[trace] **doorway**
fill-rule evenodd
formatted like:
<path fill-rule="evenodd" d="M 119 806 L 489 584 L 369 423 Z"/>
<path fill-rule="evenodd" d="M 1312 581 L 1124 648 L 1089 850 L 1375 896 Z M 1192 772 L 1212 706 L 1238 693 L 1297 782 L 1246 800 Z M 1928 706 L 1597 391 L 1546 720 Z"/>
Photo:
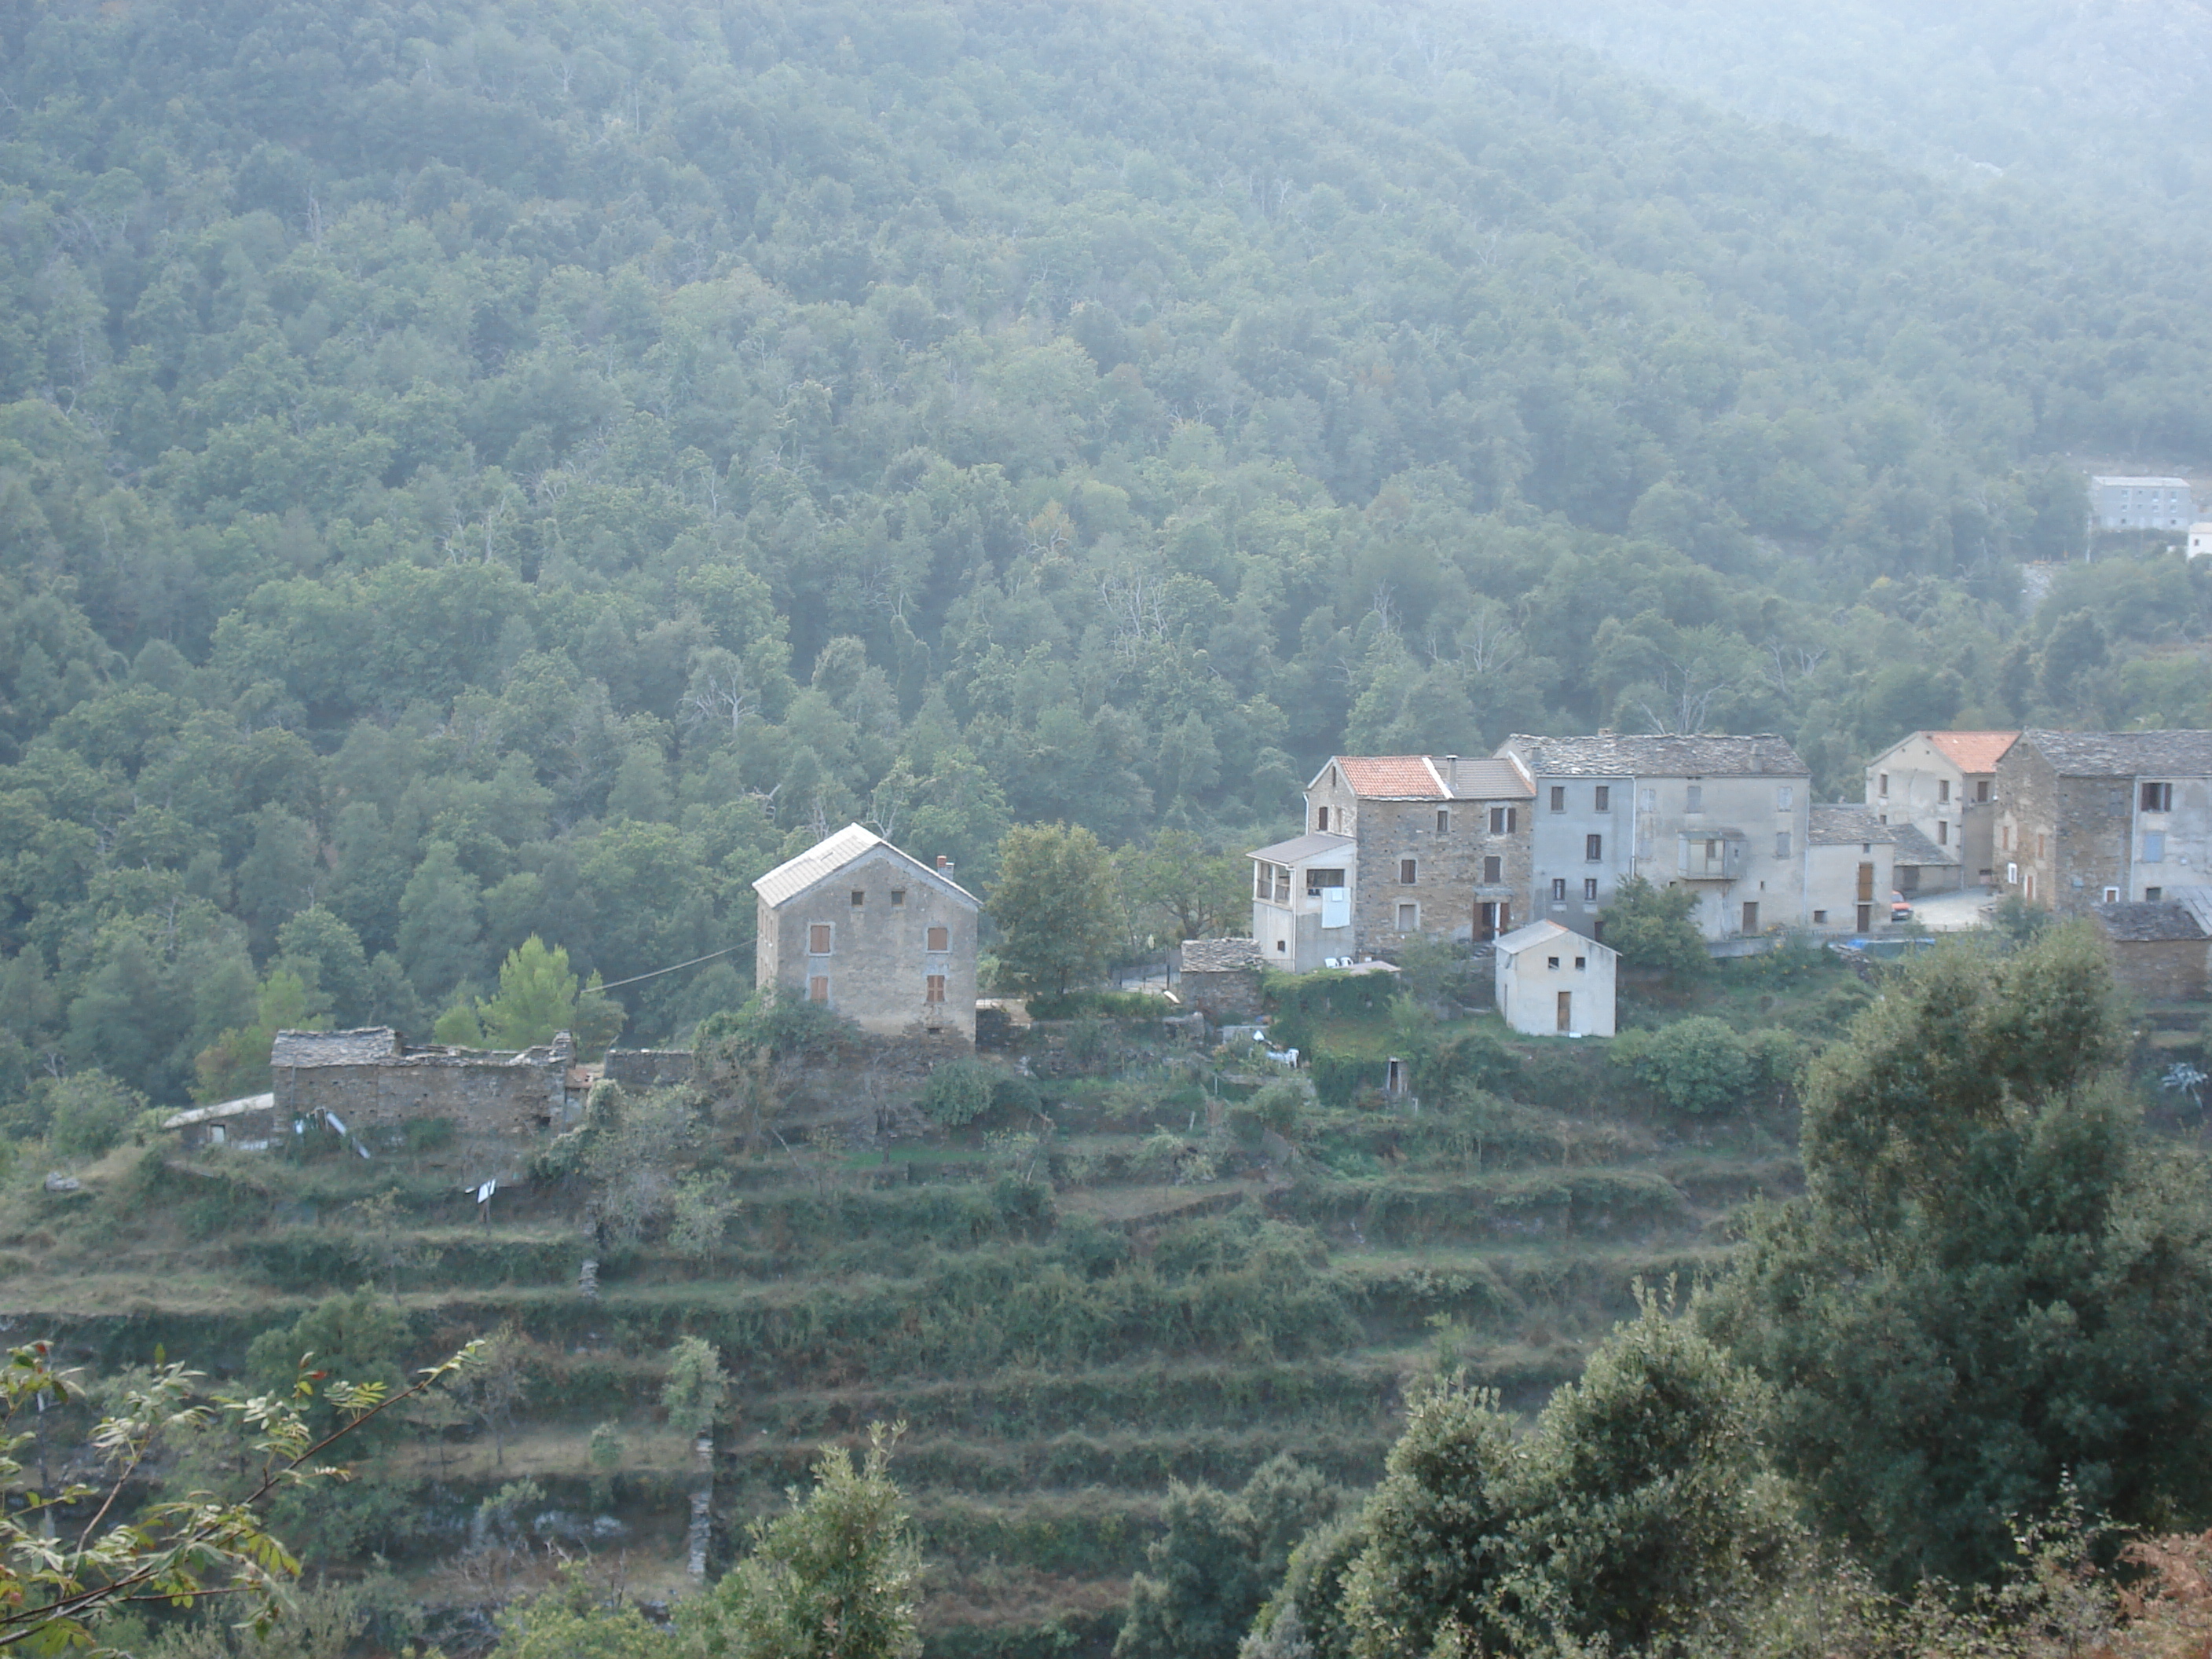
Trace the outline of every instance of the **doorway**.
<path fill-rule="evenodd" d="M 1870 931 L 1872 926 L 1873 907 L 1871 903 L 1863 902 L 1857 905 L 1856 910 L 1856 931 L 1863 934 Z"/>
<path fill-rule="evenodd" d="M 1759 905 L 1757 902 L 1746 902 L 1742 904 L 1741 924 L 1741 933 L 1747 936 L 1756 935 L 1759 930 Z"/>
<path fill-rule="evenodd" d="M 1556 994 L 1556 1031 L 1562 1033 L 1571 1032 L 1572 1029 L 1572 992 L 1562 991 Z"/>

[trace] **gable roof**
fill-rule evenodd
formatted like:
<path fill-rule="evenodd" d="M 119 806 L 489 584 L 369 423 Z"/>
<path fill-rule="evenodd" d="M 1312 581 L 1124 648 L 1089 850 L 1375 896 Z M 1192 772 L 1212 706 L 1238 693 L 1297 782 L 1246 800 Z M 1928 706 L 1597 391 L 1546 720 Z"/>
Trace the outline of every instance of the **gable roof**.
<path fill-rule="evenodd" d="M 1808 776 L 1810 772 L 1784 737 L 1776 734 L 1599 734 L 1592 736 L 1554 737 L 1514 733 L 1498 750 L 1519 756 L 1531 773 L 1540 775 L 1618 777 Z"/>
<path fill-rule="evenodd" d="M 2021 734 L 2020 743 L 2039 752 L 2060 775 L 2075 777 L 2131 777 L 2164 774 L 2183 776 L 2212 776 L 2212 731 L 2188 730 L 2127 732 L 2078 732 L 2031 729 Z"/>
<path fill-rule="evenodd" d="M 1335 756 L 1328 765 L 1339 769 L 1347 787 L 1359 798 L 1382 799 L 1448 800 L 1533 799 L 1534 787 L 1517 763 L 1510 757 L 1473 756 L 1405 755 L 1376 757 Z M 1325 766 L 1307 787 L 1314 787 L 1329 768 Z"/>
<path fill-rule="evenodd" d="M 325 1032 L 285 1030 L 275 1033 L 270 1059 L 271 1067 L 375 1065 L 401 1058 L 402 1048 L 397 1031 L 389 1026 Z"/>
<path fill-rule="evenodd" d="M 1898 838 L 1892 827 L 1881 822 L 1876 813 L 1862 805 L 1813 803 L 1808 809 L 1808 843 L 1814 845 L 1892 843 Z"/>
<path fill-rule="evenodd" d="M 772 906 L 786 902 L 864 859 L 882 855 L 903 863 L 916 875 L 934 884 L 960 902 L 980 908 L 980 901 L 946 876 L 908 854 L 881 836 L 857 824 L 850 824 L 800 854 L 770 870 L 752 884 L 762 899 Z"/>
<path fill-rule="evenodd" d="M 1346 854 L 1356 848 L 1357 843 L 1353 838 L 1328 832 L 1312 832 L 1303 836 L 1250 852 L 1247 856 L 1281 864 L 1295 864 L 1319 856 Z"/>
<path fill-rule="evenodd" d="M 1536 946 L 1571 939 L 1587 954 L 1601 951 L 1617 955 L 1611 947 L 1547 920 L 1529 923 L 1498 938 L 1493 943 L 1493 949 L 1502 956 L 1514 956 Z"/>
<path fill-rule="evenodd" d="M 2021 733 L 2017 731 L 1929 731 L 1920 734 L 1963 772 L 1970 774 L 1993 771 L 1997 762 Z"/>

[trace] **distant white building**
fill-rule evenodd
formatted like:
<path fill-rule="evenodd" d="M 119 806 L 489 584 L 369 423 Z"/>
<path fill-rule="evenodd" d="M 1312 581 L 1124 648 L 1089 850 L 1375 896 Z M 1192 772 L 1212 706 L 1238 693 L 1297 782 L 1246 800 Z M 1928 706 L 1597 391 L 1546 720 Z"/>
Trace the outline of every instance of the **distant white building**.
<path fill-rule="evenodd" d="M 2099 529 L 2182 530 L 2191 525 L 2195 516 L 2191 488 L 2187 479 L 2175 477 L 2095 476 L 2091 478 L 2091 514 Z"/>
<path fill-rule="evenodd" d="M 2212 553 L 2212 522 L 2198 522 L 2192 525 L 2190 529 L 2187 545 L 2187 556 L 2191 560 Z"/>
<path fill-rule="evenodd" d="M 1615 1033 L 1615 997 L 1618 952 L 1608 946 L 1554 922 L 1545 921 L 1527 925 L 1495 941 L 1494 975 L 1497 1006 L 1510 1027 L 1524 1034 L 1608 1037 Z"/>

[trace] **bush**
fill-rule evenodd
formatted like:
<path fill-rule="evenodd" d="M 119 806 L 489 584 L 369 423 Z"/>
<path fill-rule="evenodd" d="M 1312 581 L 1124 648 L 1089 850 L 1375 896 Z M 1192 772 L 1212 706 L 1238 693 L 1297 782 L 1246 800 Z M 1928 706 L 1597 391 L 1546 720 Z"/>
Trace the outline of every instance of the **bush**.
<path fill-rule="evenodd" d="M 1652 1030 L 1634 1030 L 1614 1040 L 1610 1057 L 1676 1111 L 1696 1115 L 1721 1112 L 1739 1103 L 1759 1078 L 1752 1054 L 1734 1030 L 1718 1019 L 1699 1015 Z"/>
<path fill-rule="evenodd" d="M 1158 993 L 1140 992 L 1078 991 L 1055 994 L 1042 994 L 1028 998 L 1025 1006 L 1032 1019 L 1064 1020 L 1088 1018 L 1117 1020 L 1145 1020 L 1167 1017 L 1183 1012 Z"/>
<path fill-rule="evenodd" d="M 1293 1136 L 1306 1105 L 1305 1092 L 1295 1083 L 1283 1081 L 1267 1085 L 1247 1100 L 1236 1103 L 1228 1108 L 1227 1122 L 1232 1133 L 1246 1143 L 1255 1142 L 1269 1129 L 1287 1139 Z"/>
<path fill-rule="evenodd" d="M 53 1081 L 47 1088 L 50 1114 L 49 1144 L 54 1153 L 64 1158 L 88 1159 L 100 1158 L 122 1142 L 148 1104 L 145 1097 L 97 1069 Z"/>
<path fill-rule="evenodd" d="M 922 1110 L 943 1127 L 957 1127 L 971 1121 L 992 1105 L 1000 1075 L 994 1067 L 969 1060 L 955 1060 L 935 1067 L 920 1100 Z"/>
<path fill-rule="evenodd" d="M 1383 1079 L 1383 1066 L 1378 1061 L 1317 1051 L 1310 1056 L 1311 1074 L 1316 1094 L 1323 1105 L 1338 1109 L 1350 1108 L 1362 1087 L 1379 1087 Z"/>
<path fill-rule="evenodd" d="M 1689 887 L 1658 888 L 1642 877 L 1632 877 L 1620 884 L 1613 901 L 1603 908 L 1604 939 L 1629 965 L 1685 976 L 1702 975 L 1711 966 L 1704 940 L 1690 915 L 1696 903 L 1696 893 Z"/>

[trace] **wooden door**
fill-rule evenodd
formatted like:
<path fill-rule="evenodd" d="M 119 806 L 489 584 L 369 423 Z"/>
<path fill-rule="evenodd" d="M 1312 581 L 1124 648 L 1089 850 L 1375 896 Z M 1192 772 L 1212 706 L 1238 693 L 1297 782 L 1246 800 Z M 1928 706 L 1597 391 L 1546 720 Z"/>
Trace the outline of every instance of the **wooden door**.
<path fill-rule="evenodd" d="M 1572 1028 L 1572 994 L 1570 990 L 1557 993 L 1556 1019 L 1556 1030 L 1561 1033 L 1570 1032 Z"/>
<path fill-rule="evenodd" d="M 1875 897 L 1875 865 L 1870 861 L 1863 861 L 1857 865 L 1856 888 L 1856 899 L 1863 903 L 1871 902 Z"/>
<path fill-rule="evenodd" d="M 1742 906 L 1742 918 L 1741 933 L 1747 936 L 1753 936 L 1758 933 L 1759 905 L 1756 902 L 1745 902 Z"/>

